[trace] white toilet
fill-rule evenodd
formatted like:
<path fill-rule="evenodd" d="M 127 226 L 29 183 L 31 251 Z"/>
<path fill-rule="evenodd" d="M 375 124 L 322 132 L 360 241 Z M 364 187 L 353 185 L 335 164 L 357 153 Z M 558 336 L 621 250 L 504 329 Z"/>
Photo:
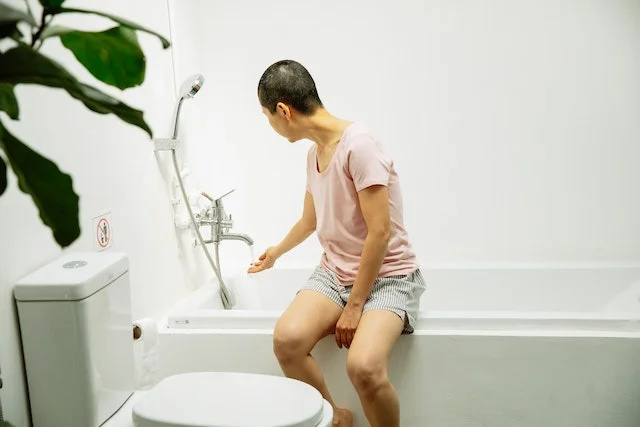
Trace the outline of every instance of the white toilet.
<path fill-rule="evenodd" d="M 27 276 L 16 284 L 14 291 L 18 309 L 32 417 L 34 427 L 327 427 L 332 425 L 333 409 L 313 387 L 299 381 L 276 376 L 228 372 L 201 372 L 181 374 L 165 378 L 149 391 L 135 391 L 132 322 L 127 255 L 119 253 L 70 253 Z"/>

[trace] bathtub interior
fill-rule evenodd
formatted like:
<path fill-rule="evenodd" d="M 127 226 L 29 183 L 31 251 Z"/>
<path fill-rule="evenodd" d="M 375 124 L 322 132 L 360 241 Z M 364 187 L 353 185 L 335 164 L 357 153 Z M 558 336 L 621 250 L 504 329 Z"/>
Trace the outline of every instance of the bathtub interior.
<path fill-rule="evenodd" d="M 421 311 L 476 312 L 559 312 L 588 313 L 600 312 L 640 314 L 640 265 L 627 267 L 587 268 L 422 268 L 428 290 L 421 297 Z M 235 310 L 254 310 L 281 311 L 286 308 L 300 287 L 310 275 L 310 269 L 274 269 L 252 275 L 241 273 L 228 276 L 225 283 L 236 293 L 237 299 Z M 195 294 L 191 295 L 180 307 L 183 311 L 186 307 L 197 310 L 217 310 L 222 308 L 217 290 L 214 285 L 205 285 Z"/>

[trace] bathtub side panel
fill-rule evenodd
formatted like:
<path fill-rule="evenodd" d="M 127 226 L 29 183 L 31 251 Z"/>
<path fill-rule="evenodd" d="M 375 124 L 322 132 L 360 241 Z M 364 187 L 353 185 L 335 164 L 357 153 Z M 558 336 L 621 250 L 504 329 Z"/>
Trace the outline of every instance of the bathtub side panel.
<path fill-rule="evenodd" d="M 272 333 L 263 331 L 222 331 L 215 333 L 199 330 L 195 333 L 189 330 L 180 330 L 176 332 L 165 331 L 160 334 L 159 346 L 160 350 L 160 378 L 179 373 L 206 371 L 223 371 L 274 374 L 281 375 L 280 370 L 272 350 Z"/>
<path fill-rule="evenodd" d="M 529 427 L 552 426 L 575 427 L 636 427 L 640 425 L 640 407 L 636 404 L 640 391 L 640 340 L 625 338 L 575 338 L 420 335 L 402 336 L 391 358 L 390 377 L 400 396 L 403 427 L 422 427 L 431 425 L 446 427 Z M 198 371 L 239 371 L 282 375 L 272 351 L 271 334 L 266 331 L 211 333 L 173 333 L 160 335 L 162 375 Z M 346 351 L 337 349 L 332 335 L 321 341 L 313 352 L 325 373 L 326 380 L 337 402 L 353 409 L 357 418 L 356 427 L 367 426 L 358 401 L 345 372 Z"/>

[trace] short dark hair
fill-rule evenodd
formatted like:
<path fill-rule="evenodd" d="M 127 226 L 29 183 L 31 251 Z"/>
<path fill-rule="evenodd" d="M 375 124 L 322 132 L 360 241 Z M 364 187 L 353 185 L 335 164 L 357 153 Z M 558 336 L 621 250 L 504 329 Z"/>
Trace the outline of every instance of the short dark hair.
<path fill-rule="evenodd" d="M 318 94 L 314 80 L 306 68 L 299 63 L 293 60 L 281 60 L 268 67 L 259 80 L 258 89 L 258 95 L 261 105 L 266 108 L 273 114 L 276 110 L 277 104 L 280 102 L 287 104 L 305 115 L 311 115 L 319 108 L 323 106 Z"/>

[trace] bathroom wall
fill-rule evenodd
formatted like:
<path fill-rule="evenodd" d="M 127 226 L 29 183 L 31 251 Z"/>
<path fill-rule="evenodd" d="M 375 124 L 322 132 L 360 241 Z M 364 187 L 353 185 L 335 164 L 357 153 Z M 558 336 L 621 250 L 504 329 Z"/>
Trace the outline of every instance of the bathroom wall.
<path fill-rule="evenodd" d="M 330 111 L 343 118 L 364 121 L 378 133 L 393 157 L 403 185 L 408 230 L 421 263 L 577 261 L 640 261 L 640 3 L 633 0 L 487 1 L 445 0 L 390 2 L 348 1 L 299 2 L 294 0 L 242 1 L 170 0 L 178 80 L 198 71 L 208 79 L 197 102 L 190 107 L 186 119 L 191 166 L 203 186 L 216 195 L 236 187 L 225 203 L 236 220 L 236 230 L 254 235 L 258 250 L 278 242 L 300 215 L 305 183 L 305 156 L 309 141 L 290 145 L 271 130 L 257 103 L 256 85 L 264 69 L 276 60 L 293 57 L 307 66 L 316 80 L 321 98 Z M 282 260 L 283 264 L 316 263 L 320 250 L 315 238 Z M 246 259 L 236 243 L 225 243 L 229 262 Z"/>
<path fill-rule="evenodd" d="M 42 154 L 56 161 L 59 167 L 73 176 L 75 190 L 79 194 L 82 235 L 67 251 L 94 251 L 94 234 L 92 218 L 106 211 L 112 211 L 113 246 L 107 250 L 128 252 L 131 264 L 133 318 L 161 314 L 193 285 L 194 270 L 182 267 L 193 263 L 189 246 L 181 253 L 178 248 L 186 242 L 177 239 L 167 186 L 162 176 L 169 175 L 165 153 L 156 159 L 152 149 L 152 143 L 144 132 L 113 117 L 94 114 L 62 91 L 30 86 L 18 86 L 17 93 L 22 110 L 20 122 L 11 122 L 3 114 L 2 119 L 12 132 Z M 50 230 L 42 225 L 32 200 L 18 190 L 14 177 L 10 173 L 10 188 L 0 199 L 0 354 L 4 385 L 1 394 L 5 418 L 18 427 L 29 426 L 25 388 L 12 291 L 13 283 L 28 273 L 59 256 L 62 252 L 53 239 Z M 171 50 L 162 50 L 160 40 L 145 34 L 139 34 L 139 40 L 147 56 L 147 75 L 143 86 L 120 93 L 112 88 L 105 89 L 134 107 L 142 109 L 156 136 L 166 136 L 169 131 L 175 97 Z M 132 2 L 124 0 L 106 2 L 86 1 L 67 1 L 65 5 L 108 12 L 125 17 L 157 31 L 169 38 L 170 34 L 167 3 L 148 0 Z M 43 52 L 57 59 L 82 80 L 90 83 L 96 82 L 57 40 L 50 40 L 44 45 Z M 100 30 L 112 25 L 110 21 L 82 16 L 74 16 L 58 22 L 81 29 Z M 38 11 L 37 2 L 32 1 L 32 6 Z"/>

